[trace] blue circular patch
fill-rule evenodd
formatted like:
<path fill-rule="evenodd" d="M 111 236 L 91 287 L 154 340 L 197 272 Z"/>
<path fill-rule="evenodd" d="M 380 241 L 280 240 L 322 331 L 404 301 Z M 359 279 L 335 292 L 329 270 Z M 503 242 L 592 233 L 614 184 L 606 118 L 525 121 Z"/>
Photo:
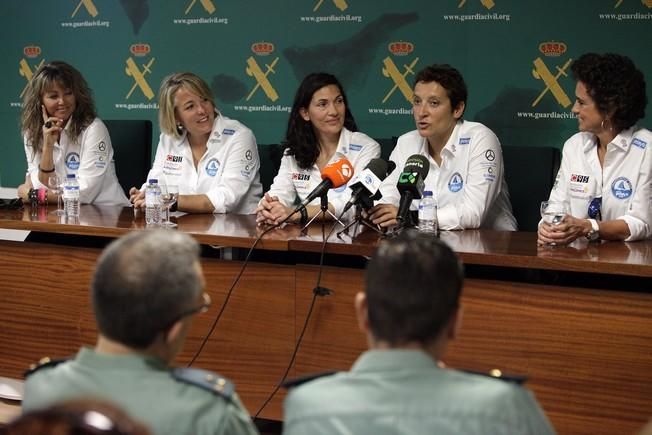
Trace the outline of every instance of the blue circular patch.
<path fill-rule="evenodd" d="M 209 176 L 214 177 L 217 173 L 219 168 L 219 164 L 218 159 L 214 158 L 210 160 L 209 160 L 205 168 L 206 172 Z"/>
<path fill-rule="evenodd" d="M 611 188 L 612 194 L 618 199 L 626 199 L 631 196 L 633 191 L 631 182 L 627 178 L 623 177 L 619 177 L 613 181 Z"/>
<path fill-rule="evenodd" d="M 337 188 L 333 189 L 335 192 L 339 192 L 338 193 L 343 191 L 348 187 L 347 184 L 343 184 L 343 185 Z"/>
<path fill-rule="evenodd" d="M 80 158 L 78 153 L 74 152 L 71 152 L 67 154 L 65 159 L 65 163 L 68 169 L 72 170 L 76 170 L 79 168 L 80 164 Z"/>
<path fill-rule="evenodd" d="M 450 191 L 454 193 L 458 192 L 463 189 L 463 184 L 464 184 L 462 176 L 457 172 L 451 176 L 451 177 L 448 183 L 448 187 Z"/>

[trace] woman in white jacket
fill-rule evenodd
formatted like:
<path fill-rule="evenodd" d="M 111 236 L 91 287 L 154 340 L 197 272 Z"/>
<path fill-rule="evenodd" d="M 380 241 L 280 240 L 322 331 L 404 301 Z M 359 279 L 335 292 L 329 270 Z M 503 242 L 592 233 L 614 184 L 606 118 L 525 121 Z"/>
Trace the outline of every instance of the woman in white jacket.
<path fill-rule="evenodd" d="M 325 166 L 344 156 L 352 164 L 354 173 L 360 173 L 371 160 L 380 156 L 380 147 L 378 143 L 366 135 L 357 131 L 357 126 L 348 105 L 347 99 L 343 88 L 335 76 L 325 73 L 314 73 L 306 76 L 297 90 L 289 118 L 285 143 L 286 147 L 279 171 L 272 185 L 259 204 L 256 210 L 258 223 L 276 224 L 291 214 L 290 222 L 304 222 L 321 213 L 320 201 L 318 197 L 298 213 L 293 214 L 294 204 L 303 200 L 321 183 L 321 172 Z M 328 191 L 328 210 L 338 217 L 351 195 L 351 190 L 345 185 Z"/>

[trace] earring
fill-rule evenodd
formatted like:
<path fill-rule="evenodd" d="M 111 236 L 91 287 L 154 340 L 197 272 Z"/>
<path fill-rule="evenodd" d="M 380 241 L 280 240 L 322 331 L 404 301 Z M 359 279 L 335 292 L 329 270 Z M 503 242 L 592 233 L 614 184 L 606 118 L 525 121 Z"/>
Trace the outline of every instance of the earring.
<path fill-rule="evenodd" d="M 179 135 L 183 134 L 184 128 L 182 124 L 177 122 L 176 129 Z"/>
<path fill-rule="evenodd" d="M 601 122 L 601 129 L 605 130 L 605 121 L 609 122 L 608 118 L 604 118 Z M 611 125 L 610 124 L 608 130 L 611 131 L 613 131 L 613 126 Z"/>

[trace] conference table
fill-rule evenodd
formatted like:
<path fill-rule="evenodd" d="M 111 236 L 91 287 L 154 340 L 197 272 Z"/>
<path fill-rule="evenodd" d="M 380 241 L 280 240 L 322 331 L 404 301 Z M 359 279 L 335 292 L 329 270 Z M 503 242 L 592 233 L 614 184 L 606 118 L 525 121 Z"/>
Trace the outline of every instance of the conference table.
<path fill-rule="evenodd" d="M 444 361 L 449 367 L 486 373 L 498 368 L 503 374 L 524 375 L 559 434 L 597 434 L 634 433 L 652 416 L 652 241 L 588 243 L 582 239 L 563 247 L 536 247 L 536 233 L 469 230 L 441 233 L 440 238 L 455 250 L 465 265 L 462 327 L 458 338 L 450 343 Z M 383 238 L 372 231 L 338 237 L 336 228 L 324 245 L 323 238 L 332 226 L 313 225 L 303 232 L 295 224 L 270 231 L 259 240 L 225 307 L 228 291 L 241 269 L 247 253 L 264 229 L 256 225 L 254 216 L 228 215 L 185 215 L 174 218 L 179 227 L 168 231 L 185 231 L 202 244 L 202 266 L 213 303 L 208 312 L 195 316 L 186 345 L 175 364 L 187 366 L 206 338 L 206 343 L 192 366 L 213 370 L 233 380 L 242 399 L 253 416 L 282 421 L 283 387 L 274 392 L 287 369 L 288 379 L 325 371 L 347 370 L 366 346 L 366 337 L 358 330 L 353 307 L 354 294 L 364 289 L 364 265 Z M 28 366 L 45 356 L 53 358 L 72 357 L 81 345 L 94 345 L 96 332 L 88 288 L 97 258 L 107 243 L 125 233 L 146 228 L 143 216 L 128 208 L 84 205 L 79 220 L 71 223 L 45 209 L 0 210 L 0 234 L 14 234 L 13 230 L 29 231 L 26 240 L 0 240 L 0 315 L 3 320 L 0 335 L 0 376 L 20 378 Z M 314 296 L 322 248 L 325 256 L 319 286 L 331 290 L 329 295 Z M 300 346 L 294 349 L 305 326 Z"/>

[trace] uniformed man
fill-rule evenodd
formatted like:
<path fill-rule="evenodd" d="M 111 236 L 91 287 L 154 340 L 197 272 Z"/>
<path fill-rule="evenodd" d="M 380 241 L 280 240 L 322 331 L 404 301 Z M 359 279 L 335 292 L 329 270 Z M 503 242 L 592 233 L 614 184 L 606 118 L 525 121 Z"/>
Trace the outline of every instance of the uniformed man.
<path fill-rule="evenodd" d="M 401 236 L 383 243 L 369 262 L 366 274 L 366 293 L 357 293 L 355 305 L 359 326 L 366 333 L 370 349 L 360 356 L 350 371 L 320 378 L 292 389 L 285 401 L 284 434 L 434 434 L 550 434 L 554 431 L 532 394 L 517 384 L 503 380 L 444 368 L 439 362 L 450 339 L 454 338 L 460 325 L 460 296 L 464 272 L 451 249 L 438 239 L 414 232 L 404 232 Z"/>
<path fill-rule="evenodd" d="M 196 369 L 171 369 L 169 365 L 181 349 L 193 315 L 207 310 L 211 299 L 202 291 L 205 284 L 199 261 L 199 246 L 191 237 L 175 231 L 156 230 L 133 232 L 109 245 L 99 259 L 92 284 L 92 300 L 99 332 L 95 348 L 82 348 L 72 360 L 59 364 L 44 364 L 33 371 L 26 380 L 23 407 L 26 411 L 44 408 L 58 401 L 90 397 L 113 401 L 133 417 L 148 424 L 155 434 L 253 434 L 257 431 L 229 381 L 214 373 Z"/>

